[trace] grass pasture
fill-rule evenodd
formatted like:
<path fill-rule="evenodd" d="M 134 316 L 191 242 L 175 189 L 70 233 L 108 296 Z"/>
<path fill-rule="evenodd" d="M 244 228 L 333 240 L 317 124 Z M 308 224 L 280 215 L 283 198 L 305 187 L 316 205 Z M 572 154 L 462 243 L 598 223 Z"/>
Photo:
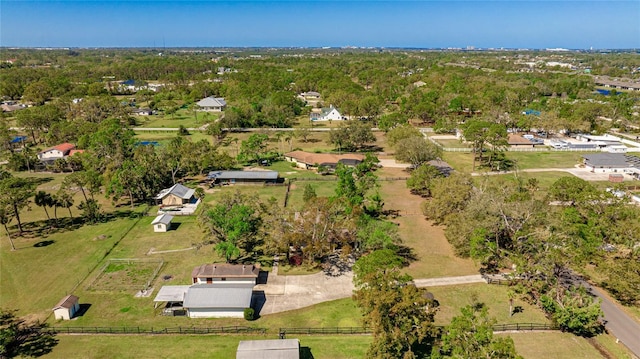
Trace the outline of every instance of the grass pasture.
<path fill-rule="evenodd" d="M 102 267 L 100 273 L 89 286 L 90 290 L 107 291 L 123 291 L 140 290 L 146 288 L 154 279 L 158 272 L 163 267 L 163 261 L 160 259 L 114 259 L 112 258 Z"/>
<path fill-rule="evenodd" d="M 523 323 L 549 323 L 542 311 L 536 307 L 516 298 L 513 305 L 521 309 L 509 318 L 509 309 L 508 286 L 490 285 L 483 283 L 451 286 L 431 287 L 427 288 L 441 304 L 436 315 L 436 324 L 444 325 L 450 322 L 453 317 L 460 314 L 459 308 L 472 304 L 474 299 L 485 304 L 488 309 L 489 316 L 495 318 L 498 324 Z"/>
<path fill-rule="evenodd" d="M 502 334 L 499 335 L 508 335 L 514 340 L 516 351 L 526 359 L 550 358 L 559 359 L 590 358 L 602 358 L 603 356 L 591 345 L 587 339 L 567 333 L 556 332 L 525 332 Z"/>
<path fill-rule="evenodd" d="M 406 268 L 406 272 L 416 278 L 428 278 L 477 274 L 480 267 L 470 260 L 456 257 L 451 246 L 444 235 L 444 227 L 436 226 L 425 218 L 421 211 L 420 206 L 424 199 L 410 193 L 406 186 L 406 180 L 398 180 L 396 181 L 381 181 L 380 192 L 385 202 L 385 210 L 397 211 L 398 215 L 393 221 L 399 225 L 398 229 L 405 245 L 413 249 L 416 259 Z M 406 173 L 398 169 L 382 169 L 380 176 L 406 176 Z"/>
<path fill-rule="evenodd" d="M 134 358 L 138 359 L 173 358 L 234 358 L 238 344 L 242 340 L 278 339 L 275 335 L 238 336 L 232 335 L 166 335 L 144 336 L 96 336 L 92 335 L 82 336 L 61 335 L 57 337 L 60 341 L 51 353 L 43 357 L 47 359 L 66 358 L 108 359 L 113 358 Z M 301 359 L 348 359 L 363 358 L 371 340 L 371 336 L 298 336 L 301 347 Z"/>

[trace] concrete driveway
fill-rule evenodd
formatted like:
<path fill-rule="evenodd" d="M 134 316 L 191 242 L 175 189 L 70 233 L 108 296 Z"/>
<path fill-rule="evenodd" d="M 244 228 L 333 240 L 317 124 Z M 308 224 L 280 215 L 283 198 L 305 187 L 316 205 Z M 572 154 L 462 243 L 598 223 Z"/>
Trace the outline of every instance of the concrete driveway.
<path fill-rule="evenodd" d="M 352 272 L 348 272 L 339 276 L 330 276 L 322 272 L 310 275 L 281 276 L 270 273 L 266 284 L 259 284 L 254 287 L 254 298 L 255 306 L 260 315 L 272 314 L 311 306 L 319 303 L 338 299 L 351 297 L 354 289 Z"/>

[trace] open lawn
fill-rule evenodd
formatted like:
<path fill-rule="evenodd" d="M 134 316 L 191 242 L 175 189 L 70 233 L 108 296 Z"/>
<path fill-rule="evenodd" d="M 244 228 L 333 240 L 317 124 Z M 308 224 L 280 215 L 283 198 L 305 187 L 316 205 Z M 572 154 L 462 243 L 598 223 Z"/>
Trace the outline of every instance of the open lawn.
<path fill-rule="evenodd" d="M 509 309 L 508 286 L 491 285 L 483 283 L 477 284 L 471 284 L 451 286 L 429 287 L 428 290 L 434 294 L 435 298 L 439 301 L 440 305 L 436 318 L 436 324 L 447 325 L 453 317 L 460 314 L 460 308 L 472 304 L 475 297 L 478 302 L 484 303 L 487 307 L 489 311 L 489 316 L 495 318 L 498 324 L 519 323 L 548 323 L 544 313 L 538 308 L 518 299 L 514 299 L 514 307 L 521 307 L 515 314 L 509 318 Z"/>
<path fill-rule="evenodd" d="M 43 357 L 48 359 L 65 358 L 85 358 L 89 359 L 112 358 L 134 358 L 138 359 L 173 358 L 234 358 L 238 344 L 242 340 L 278 339 L 275 335 L 264 335 L 245 336 L 223 335 L 191 336 L 192 335 L 120 336 L 79 336 L 61 335 L 59 344 L 54 348 L 53 352 Z M 348 359 L 363 358 L 371 341 L 371 336 L 300 336 L 287 339 L 297 338 L 300 340 L 302 359 Z"/>
<path fill-rule="evenodd" d="M 137 126 L 135 127 L 158 128 L 164 127 L 169 128 L 177 128 L 181 125 L 187 128 L 196 128 L 205 124 L 218 118 L 219 114 L 214 113 L 196 112 L 186 109 L 181 109 L 172 115 L 165 114 L 146 116 L 136 116 Z"/>
<path fill-rule="evenodd" d="M 424 199 L 410 193 L 406 186 L 406 180 L 382 181 L 380 191 L 385 203 L 385 210 L 398 211 L 398 217 L 391 220 L 399 225 L 398 229 L 404 244 L 412 249 L 417 259 L 406 268 L 406 272 L 416 278 L 428 278 L 477 274 L 479 268 L 472 260 L 456 257 L 451 246 L 444 236 L 444 227 L 436 226 L 430 221 L 426 220 L 421 211 L 420 206 Z M 382 169 L 380 176 L 407 176 L 404 171 L 397 169 Z"/>
<path fill-rule="evenodd" d="M 586 153 L 574 152 L 548 152 L 508 152 L 506 157 L 516 162 L 518 169 L 541 168 L 572 168 L 577 164 L 582 163 L 582 156 Z"/>
<path fill-rule="evenodd" d="M 108 222 L 94 225 L 83 225 L 73 231 L 67 230 L 52 231 L 33 238 L 14 238 L 18 250 L 12 252 L 4 234 L 0 246 L 0 306 L 4 308 L 14 308 L 19 310 L 19 314 L 32 314 L 41 319 L 50 314 L 53 306 L 65 295 L 70 293 L 74 287 L 96 268 L 106 254 L 110 252 L 114 245 L 136 222 L 138 218 L 131 218 L 124 213 L 124 217 L 116 217 Z"/>
<path fill-rule="evenodd" d="M 550 358 L 559 359 L 590 358 L 590 359 L 603 358 L 603 356 L 589 343 L 587 339 L 567 333 L 557 332 L 515 332 L 501 335 L 509 335 L 514 341 L 517 352 L 526 359 Z"/>
<path fill-rule="evenodd" d="M 577 164 L 581 163 L 583 153 L 577 152 L 506 152 L 507 158 L 514 161 L 519 170 L 535 168 L 572 168 Z M 473 165 L 473 154 L 460 152 L 444 152 L 443 159 L 446 161 L 455 169 L 462 172 L 471 172 Z"/>

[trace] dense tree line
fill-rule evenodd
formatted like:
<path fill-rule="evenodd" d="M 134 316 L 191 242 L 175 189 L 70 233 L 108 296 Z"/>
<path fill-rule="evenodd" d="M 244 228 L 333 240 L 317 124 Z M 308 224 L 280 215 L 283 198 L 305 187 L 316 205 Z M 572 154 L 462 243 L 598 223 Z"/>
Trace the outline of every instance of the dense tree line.
<path fill-rule="evenodd" d="M 421 194 L 431 197 L 423 205 L 424 214 L 432 220 L 446 225 L 445 234 L 458 255 L 472 258 L 481 263 L 486 271 L 493 272 L 506 268 L 514 267 L 514 282 L 523 297 L 543 308 L 558 325 L 567 330 L 583 335 L 594 335 L 603 329 L 598 319 L 601 314 L 598 303 L 571 281 L 571 270 L 581 272 L 586 265 L 591 265 L 596 273 L 604 278 L 602 284 L 624 304 L 638 305 L 638 284 L 635 279 L 625 283 L 620 276 L 624 271 L 628 274 L 637 272 L 638 250 L 637 238 L 633 233 L 639 233 L 638 221 L 640 210 L 625 198 L 619 198 L 608 192 L 599 190 L 584 180 L 574 177 L 563 177 L 554 182 L 544 196 L 540 195 L 537 181 L 533 179 L 526 181 L 516 178 L 512 180 L 480 179 L 474 182 L 468 175 L 455 173 L 448 177 L 431 177 Z"/>

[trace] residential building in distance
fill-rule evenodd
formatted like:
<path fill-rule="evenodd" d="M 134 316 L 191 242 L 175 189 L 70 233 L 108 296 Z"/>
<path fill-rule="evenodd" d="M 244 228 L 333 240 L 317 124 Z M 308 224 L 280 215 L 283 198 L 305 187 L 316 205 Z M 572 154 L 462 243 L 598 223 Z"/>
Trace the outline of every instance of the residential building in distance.
<path fill-rule="evenodd" d="M 346 120 L 346 117 L 342 116 L 339 110 L 332 105 L 330 107 L 321 109 L 320 112 L 314 112 L 316 111 L 310 113 L 310 121 L 319 121 Z"/>
<path fill-rule="evenodd" d="M 67 143 L 63 143 L 41 151 L 37 155 L 38 159 L 43 162 L 51 162 L 57 160 L 55 159 L 63 158 L 70 155 L 70 152 L 76 148 L 75 144 Z"/>
<path fill-rule="evenodd" d="M 224 98 L 219 98 L 212 96 L 200 100 L 196 103 L 200 111 L 215 112 L 221 112 L 225 110 L 227 104 Z"/>
<path fill-rule="evenodd" d="M 621 173 L 630 175 L 636 179 L 640 179 L 640 157 L 619 153 L 597 153 L 593 154 L 586 154 L 582 156 L 584 166 L 592 172 L 597 173 Z"/>

